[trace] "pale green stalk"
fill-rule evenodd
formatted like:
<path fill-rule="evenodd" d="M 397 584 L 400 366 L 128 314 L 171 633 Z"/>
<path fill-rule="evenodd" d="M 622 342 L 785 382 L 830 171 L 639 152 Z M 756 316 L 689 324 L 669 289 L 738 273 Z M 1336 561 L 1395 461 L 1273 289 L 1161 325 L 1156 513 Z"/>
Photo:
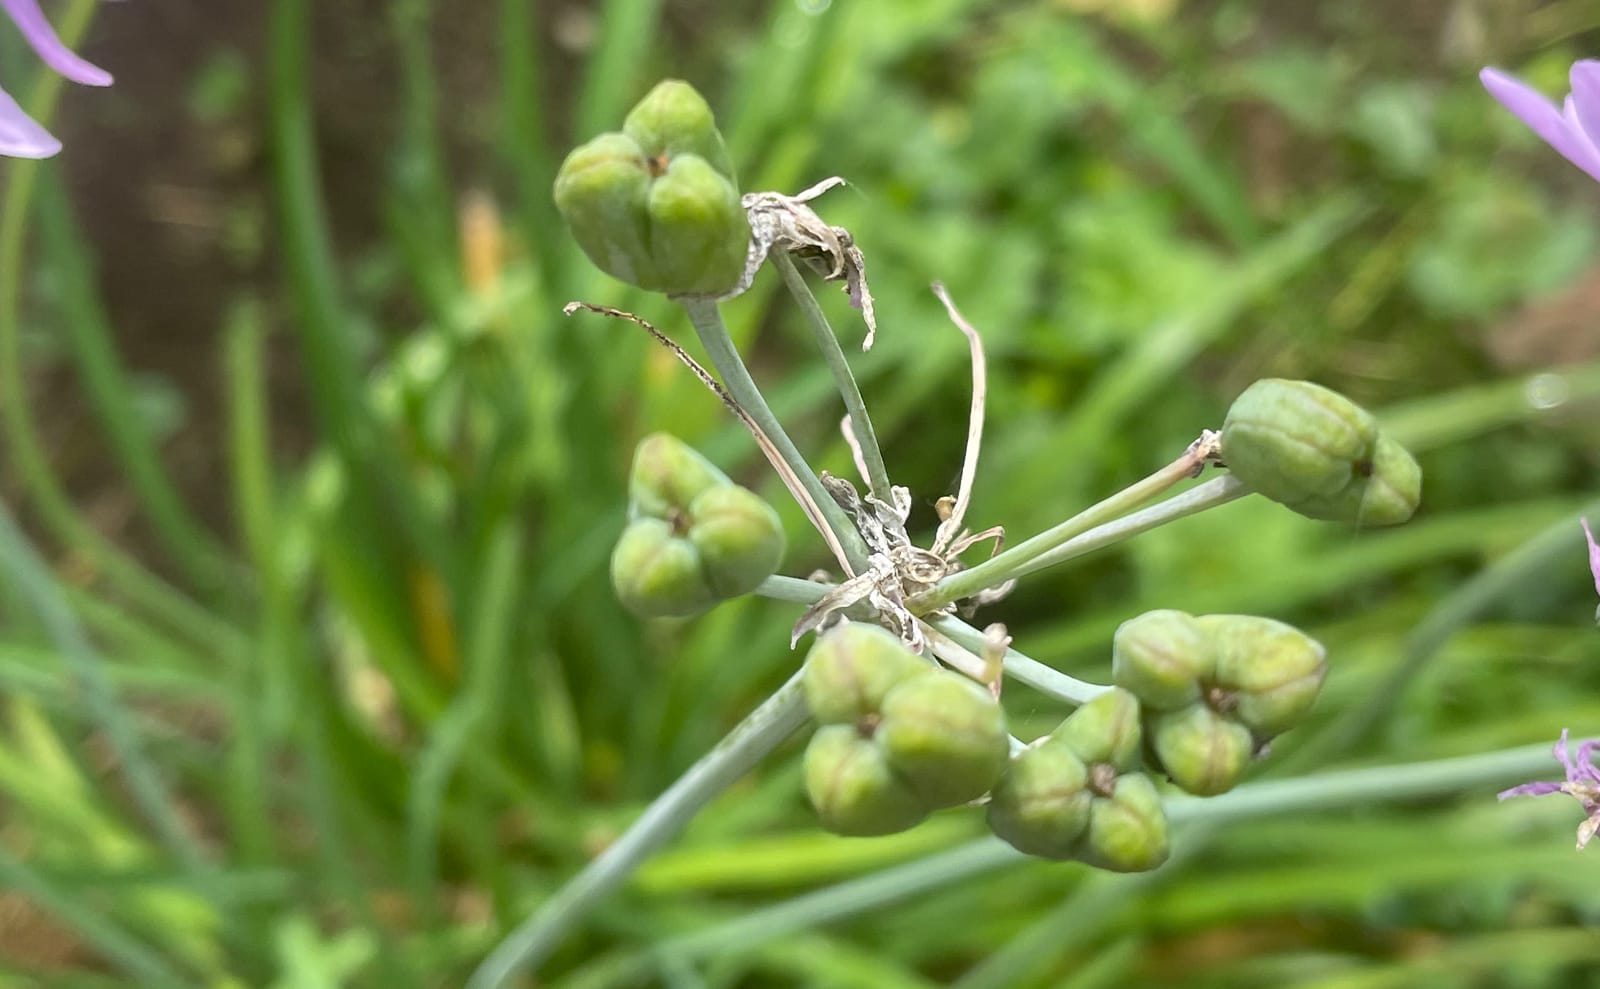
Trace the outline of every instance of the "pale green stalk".
<path fill-rule="evenodd" d="M 1206 798 L 1179 796 L 1166 801 L 1167 814 L 1172 824 L 1212 824 L 1284 813 L 1337 809 L 1383 802 L 1445 796 L 1479 788 L 1486 790 L 1551 771 L 1553 760 L 1547 743 L 1477 755 L 1392 766 L 1329 772 L 1294 779 L 1247 784 L 1221 796 Z M 699 932 L 670 939 L 657 948 L 633 959 L 629 971 L 641 971 L 657 958 L 701 958 L 748 950 L 772 939 L 873 910 L 1022 861 L 1028 858 L 995 837 L 969 842 L 947 851 L 842 883 L 759 910 Z M 608 970 L 621 976 L 623 966 L 607 966 Z"/>
<path fill-rule="evenodd" d="M 1073 533 L 1062 540 L 1053 536 L 1042 550 L 1036 546 L 1027 553 L 1013 556 L 1015 550 L 1004 552 L 970 569 L 960 571 L 938 582 L 933 588 L 909 599 L 907 604 L 915 613 L 925 613 L 997 585 L 1114 544 L 1151 529 L 1249 494 L 1249 489 L 1231 475 L 1222 475 L 1148 508 L 1087 529 L 1076 524 L 1076 519 L 1094 512 L 1097 517 L 1114 517 L 1180 478 L 1166 478 L 1166 483 L 1158 486 L 1153 482 L 1176 467 L 1177 462 L 1157 473 L 1015 549 L 1020 550 L 1052 534 Z M 1154 489 L 1139 496 L 1123 497 L 1149 483 Z"/>
<path fill-rule="evenodd" d="M 0 508 L 0 567 L 20 591 L 43 626 L 82 693 L 84 703 L 95 725 L 105 734 L 137 807 L 174 858 L 193 874 L 203 877 L 209 870 L 198 850 L 198 846 L 177 815 L 177 804 L 139 740 L 131 718 L 108 675 L 103 658 L 95 651 L 53 578 L 4 508 Z"/>
<path fill-rule="evenodd" d="M 1047 695 L 1074 705 L 1081 705 L 1111 688 L 1074 678 L 1028 656 L 1009 646 L 1003 660 L 1004 673 Z M 981 631 L 953 615 L 942 615 L 925 620 L 933 627 L 961 645 L 976 652 L 982 649 L 985 637 Z"/>
<path fill-rule="evenodd" d="M 862 395 L 835 333 L 802 275 L 786 252 L 775 249 L 768 258 L 782 277 L 790 293 L 805 315 L 815 341 L 835 381 L 850 419 L 850 426 L 868 476 L 866 480 L 874 497 L 884 504 L 893 504 L 891 485 L 878 440 Z"/>
<path fill-rule="evenodd" d="M 508 984 L 520 970 L 538 965 L 597 902 L 621 885 L 643 860 L 678 833 L 687 821 L 705 804 L 753 766 L 804 723 L 808 715 L 798 672 L 756 709 L 654 801 L 629 829 L 500 942 L 469 979 L 466 989 L 495 989 Z"/>
<path fill-rule="evenodd" d="M 1082 704 L 1108 689 L 1104 686 L 1076 679 L 1028 656 L 1013 648 L 1008 648 L 1004 661 L 1005 673 L 1045 694 L 1073 705 Z M 754 593 L 777 600 L 803 604 L 813 604 L 836 585 L 774 575 L 763 582 Z M 981 652 L 984 646 L 984 633 L 953 615 L 939 615 L 927 620 L 934 628 L 962 646 L 975 652 Z"/>
<path fill-rule="evenodd" d="M 854 525 L 829 495 L 770 408 L 733 345 L 714 300 L 698 297 L 686 297 L 679 299 L 726 390 L 774 446 L 786 465 L 796 476 L 838 541 L 851 566 L 859 573 L 865 569 L 867 551 Z"/>

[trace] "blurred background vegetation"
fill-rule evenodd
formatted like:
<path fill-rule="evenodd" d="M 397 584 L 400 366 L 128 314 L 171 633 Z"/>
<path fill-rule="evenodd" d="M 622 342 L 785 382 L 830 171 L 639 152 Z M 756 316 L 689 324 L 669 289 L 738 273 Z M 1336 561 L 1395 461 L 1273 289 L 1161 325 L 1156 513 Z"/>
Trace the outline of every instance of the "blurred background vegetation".
<path fill-rule="evenodd" d="M 791 605 L 741 600 L 690 623 L 638 623 L 616 605 L 605 576 L 633 442 L 656 428 L 677 432 L 779 503 L 782 489 L 712 398 L 630 326 L 558 313 L 573 297 L 634 309 L 686 343 L 692 336 L 675 308 L 599 276 L 567 241 L 547 192 L 566 147 L 609 127 L 660 76 L 689 78 L 715 105 L 746 188 L 792 191 L 833 173 L 852 181 L 821 204 L 864 247 L 883 331 L 858 367 L 895 480 L 913 488 L 924 528 L 960 464 L 968 386 L 964 345 L 926 288 L 937 277 L 984 332 L 990 356 L 989 432 L 971 520 L 1025 537 L 1172 458 L 1256 376 L 1312 377 L 1380 410 L 1424 463 L 1425 507 L 1408 527 L 1376 533 L 1306 521 L 1268 503 L 1239 502 L 1030 581 L 983 617 L 1006 623 L 1029 654 L 1088 678 L 1104 675 L 1114 625 L 1151 606 L 1258 612 L 1301 624 L 1330 645 L 1333 666 L 1319 719 L 1277 746 L 1304 769 L 1399 761 L 1600 732 L 1600 646 L 1575 513 L 1600 492 L 1600 192 L 1480 91 L 1477 67 L 1497 63 L 1560 95 L 1571 60 L 1600 52 L 1600 10 L 1586 0 L 1273 3 L 1262 0 L 794 0 L 738 6 L 688 0 L 277 0 L 57 2 L 49 10 L 118 81 L 61 94 L 59 160 L 0 164 L 0 368 L 4 499 L 15 519 L 0 534 L 0 986 L 448 986 L 792 670 Z M 1492 794 L 1250 823 L 1178 840 L 1188 854 L 1149 880 L 1107 879 L 1070 864 L 1025 863 L 807 930 L 772 924 L 718 938 L 729 920 L 980 834 L 980 814 L 958 810 L 890 839 L 843 840 L 818 833 L 801 796 L 793 742 L 707 811 L 555 956 L 541 986 L 1600 986 L 1593 858 L 1573 857 L 1570 801 L 1494 802 Z M 835 393 L 767 273 L 726 314 L 774 404 L 817 465 L 846 472 Z M 1019 686 L 1007 693 L 1017 735 L 1048 731 L 1063 710 Z M 827 562 L 790 504 L 791 575 Z M 5 85 L 27 95 L 35 77 L 6 29 Z M 823 300 L 853 350 L 858 321 L 832 289 Z"/>

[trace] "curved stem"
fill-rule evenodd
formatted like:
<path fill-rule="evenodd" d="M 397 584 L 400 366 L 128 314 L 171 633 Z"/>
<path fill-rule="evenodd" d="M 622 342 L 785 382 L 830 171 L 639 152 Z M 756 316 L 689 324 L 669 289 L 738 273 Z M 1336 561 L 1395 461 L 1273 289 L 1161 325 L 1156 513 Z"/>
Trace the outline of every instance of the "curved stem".
<path fill-rule="evenodd" d="M 941 582 L 929 595 L 935 607 L 1001 583 L 1021 573 L 1029 565 L 1064 543 L 1133 509 L 1195 473 L 1203 465 L 1211 447 L 1206 444 L 1208 433 L 1189 447 L 1182 456 L 1152 474 L 1054 526 L 994 556 L 969 570 L 961 571 Z"/>
<path fill-rule="evenodd" d="M 1005 673 L 1047 695 L 1075 706 L 1086 702 L 1109 688 L 1105 686 L 1076 679 L 1024 654 L 1009 646 L 1003 661 Z M 754 593 L 768 598 L 801 604 L 813 604 L 837 585 L 773 575 L 757 587 Z M 984 648 L 984 637 L 982 632 L 954 615 L 939 615 L 924 619 L 938 631 L 965 648 L 978 652 Z"/>
<path fill-rule="evenodd" d="M 696 812 L 802 725 L 808 716 L 798 672 L 660 795 L 621 837 L 587 865 L 536 912 L 503 939 L 468 980 L 467 989 L 499 989 L 521 969 L 538 964 L 598 901 L 618 887 L 647 856 L 673 837 Z"/>
<path fill-rule="evenodd" d="M 1113 516 L 1182 478 L 1182 471 L 1157 487 L 1155 481 L 1175 469 L 1181 460 L 1039 536 L 967 570 L 957 572 L 906 602 L 914 612 L 924 613 L 1002 583 L 1125 540 L 1150 529 L 1244 496 L 1251 491 L 1231 475 L 1222 475 L 1153 506 L 1091 528 L 1083 528 L 1077 520 L 1094 512 L 1095 517 Z M 1028 553 L 1012 554 L 1050 535 L 1053 545 L 1031 548 Z M 1123 497 L 1147 484 L 1152 488 L 1139 497 Z M 1058 536 L 1076 529 L 1077 533 L 1061 541 Z"/>
<path fill-rule="evenodd" d="M 1214 798 L 1179 797 L 1167 800 L 1167 813 L 1172 823 L 1215 823 L 1296 811 L 1320 810 L 1452 794 L 1471 789 L 1494 787 L 1546 771 L 1553 763 L 1549 746 L 1541 743 L 1478 755 L 1391 766 L 1330 772 L 1293 779 L 1246 784 L 1227 794 Z M 1024 860 L 1025 856 L 999 840 L 989 836 L 919 860 L 885 869 L 761 909 L 702 931 L 676 937 L 643 954 L 647 957 L 694 958 L 745 950 L 778 937 L 872 910 Z"/>
<path fill-rule="evenodd" d="M 787 252 L 779 250 L 769 254 L 769 260 L 781 275 L 790 293 L 805 315 L 815 341 L 835 381 L 847 411 L 867 475 L 866 479 L 873 496 L 886 505 L 893 504 L 891 486 L 879 443 L 862 395 L 837 338 L 826 316 Z"/>
<path fill-rule="evenodd" d="M 732 343 L 714 300 L 700 297 L 683 297 L 678 300 L 685 310 L 724 386 L 773 445 L 810 497 L 840 544 L 854 573 L 864 572 L 867 551 L 854 525 L 825 489 L 770 408 Z"/>
<path fill-rule="evenodd" d="M 135 804 L 160 840 L 184 868 L 192 874 L 203 877 L 208 868 L 196 843 L 178 816 L 176 801 L 140 742 L 127 708 L 123 705 L 108 674 L 105 661 L 90 644 L 87 636 L 51 575 L 5 509 L 0 506 L 0 565 L 30 604 L 77 683 L 94 723 L 103 731 L 120 766 Z"/>
<path fill-rule="evenodd" d="M 1080 705 L 1111 688 L 1074 678 L 1028 656 L 1009 646 L 1003 660 L 1005 673 L 1047 695 L 1074 705 Z M 968 649 L 980 650 L 984 641 L 983 632 L 951 614 L 924 619 L 937 630 Z"/>

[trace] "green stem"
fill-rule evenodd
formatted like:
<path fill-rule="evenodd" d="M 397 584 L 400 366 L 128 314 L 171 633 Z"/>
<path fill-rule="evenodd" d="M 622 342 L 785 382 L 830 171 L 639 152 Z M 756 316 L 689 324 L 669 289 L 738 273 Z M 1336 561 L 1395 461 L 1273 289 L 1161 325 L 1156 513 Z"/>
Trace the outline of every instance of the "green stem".
<path fill-rule="evenodd" d="M 1081 527 L 1076 520 L 1092 513 L 1099 517 L 1116 515 L 1161 489 L 1153 482 L 1175 468 L 1181 460 L 1043 534 L 974 567 L 946 577 L 928 590 L 907 600 L 912 611 L 923 614 L 1002 583 L 1125 540 L 1156 527 L 1236 499 L 1251 492 L 1232 475 L 1222 475 L 1151 507 L 1090 528 Z M 1154 489 L 1140 497 L 1130 497 L 1114 508 L 1105 507 L 1148 484 Z M 1167 478 L 1165 486 L 1171 486 L 1181 475 Z M 1073 534 L 1058 541 L 1057 532 Z M 1029 546 L 1046 540 L 1053 545 Z M 1014 552 L 1026 548 L 1031 551 L 1013 556 Z"/>
<path fill-rule="evenodd" d="M 176 811 L 178 805 L 140 743 L 127 709 L 123 706 L 108 675 L 105 662 L 91 646 L 86 635 L 48 570 L 17 528 L 9 513 L 0 507 L 0 564 L 30 604 L 78 685 L 94 722 L 104 734 L 115 754 L 136 805 L 175 859 L 193 874 L 202 876 L 209 871 Z"/>
<path fill-rule="evenodd" d="M 110 919 L 105 910 L 90 905 L 78 890 L 59 887 L 48 880 L 25 860 L 14 857 L 5 844 L 0 844 L 0 884 L 53 915 L 108 962 L 135 980 L 134 984 L 155 989 L 184 989 L 200 984 L 174 970 L 160 953 Z"/>
<path fill-rule="evenodd" d="M 790 293 L 805 315 L 815 341 L 835 381 L 846 408 L 862 461 L 867 469 L 867 481 L 874 497 L 886 505 L 893 504 L 891 485 L 876 434 L 862 395 L 838 340 L 826 316 L 787 252 L 779 250 L 770 254 L 769 259 L 782 277 Z"/>
<path fill-rule="evenodd" d="M 1008 648 L 1004 661 L 1005 673 L 1047 695 L 1075 706 L 1084 703 L 1108 689 L 1104 686 L 1076 679 L 1028 656 L 1013 648 Z M 764 581 L 754 592 L 767 598 L 801 604 L 813 604 L 837 585 L 775 575 Z M 927 620 L 934 628 L 960 645 L 975 652 L 981 651 L 985 644 L 982 632 L 953 615 L 938 615 Z"/>
<path fill-rule="evenodd" d="M 1005 673 L 1047 695 L 1076 706 L 1085 703 L 1111 688 L 1074 678 L 1028 656 L 1013 648 L 1008 648 L 1003 661 Z M 982 649 L 984 642 L 983 632 L 951 614 L 924 619 L 937 630 L 963 646 L 976 652 Z"/>
<path fill-rule="evenodd" d="M 541 962 L 577 922 L 604 897 L 622 884 L 644 859 L 677 834 L 688 820 L 704 805 L 742 775 L 803 724 L 807 716 L 800 676 L 796 673 L 655 800 L 622 836 L 609 846 L 496 946 L 467 982 L 467 989 L 496 989 L 509 983 L 519 970 Z"/>
<path fill-rule="evenodd" d="M 1391 800 L 1412 800 L 1495 786 L 1548 772 L 1553 762 L 1549 745 L 1538 744 L 1471 756 L 1375 768 L 1329 772 L 1295 779 L 1247 784 L 1217 798 L 1178 797 L 1166 801 L 1168 819 L 1175 824 L 1217 823 L 1284 813 L 1348 807 Z M 749 949 L 778 937 L 876 909 L 1024 860 L 1025 856 L 991 836 L 967 843 L 948 851 L 842 883 L 756 911 L 710 929 L 671 939 L 651 951 L 649 956 L 684 958 L 716 956 Z"/>
<path fill-rule="evenodd" d="M 205 588 L 236 583 L 240 575 L 222 544 L 194 520 L 161 463 L 156 442 L 138 409 L 128 377 L 116 350 L 107 315 L 99 300 L 91 267 L 59 176 L 47 172 L 38 201 L 38 220 L 45 257 L 59 277 L 58 303 L 63 326 L 86 391 L 110 442 L 111 451 L 126 473 L 132 491 L 174 559 L 195 587 Z"/>
<path fill-rule="evenodd" d="M 815 503 L 825 522 L 839 541 L 851 566 L 859 573 L 866 567 L 867 551 L 855 527 L 835 501 L 826 492 L 817 477 L 773 413 L 733 345 L 714 301 L 706 298 L 685 297 L 678 300 L 685 310 L 725 388 L 772 443 L 786 464 Z"/>
<path fill-rule="evenodd" d="M 1180 457 L 1152 474 L 1054 526 L 996 555 L 974 567 L 948 577 L 927 594 L 932 607 L 938 607 L 1017 576 L 1026 567 L 1069 540 L 1125 514 L 1191 475 L 1206 461 L 1200 440 Z"/>

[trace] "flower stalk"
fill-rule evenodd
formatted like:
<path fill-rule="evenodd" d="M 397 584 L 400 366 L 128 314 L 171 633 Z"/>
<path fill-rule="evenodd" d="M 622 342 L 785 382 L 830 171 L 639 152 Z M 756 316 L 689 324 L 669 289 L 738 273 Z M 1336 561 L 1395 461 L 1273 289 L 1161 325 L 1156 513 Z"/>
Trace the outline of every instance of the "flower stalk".
<path fill-rule="evenodd" d="M 644 813 L 618 838 L 495 947 L 466 983 L 467 989 L 497 989 L 510 983 L 519 971 L 540 964 L 594 904 L 619 887 L 646 857 L 674 837 L 701 807 L 756 764 L 805 722 L 807 713 L 801 677 L 796 673 L 645 809 Z"/>
<path fill-rule="evenodd" d="M 867 552 L 854 526 L 823 488 L 817 476 L 775 416 L 732 343 L 714 300 L 702 297 L 683 297 L 679 299 L 726 390 L 771 442 L 821 513 L 821 521 L 840 545 L 844 558 L 841 562 L 853 575 L 865 569 Z"/>
<path fill-rule="evenodd" d="M 951 575 L 908 602 L 913 611 L 926 613 L 994 586 L 1114 544 L 1164 524 L 1228 502 L 1251 492 L 1232 475 L 1222 475 L 1148 508 L 1127 515 L 1123 513 L 1191 475 L 1199 460 L 1194 459 L 1191 451 L 1155 473 L 1056 526 L 969 569 Z"/>
<path fill-rule="evenodd" d="M 862 395 L 835 333 L 813 294 L 787 252 L 779 250 L 769 253 L 769 260 L 779 273 L 791 295 L 803 313 L 825 363 L 833 376 L 849 417 L 849 426 L 866 472 L 865 479 L 873 496 L 885 504 L 892 504 L 891 485 L 878 440 Z"/>

